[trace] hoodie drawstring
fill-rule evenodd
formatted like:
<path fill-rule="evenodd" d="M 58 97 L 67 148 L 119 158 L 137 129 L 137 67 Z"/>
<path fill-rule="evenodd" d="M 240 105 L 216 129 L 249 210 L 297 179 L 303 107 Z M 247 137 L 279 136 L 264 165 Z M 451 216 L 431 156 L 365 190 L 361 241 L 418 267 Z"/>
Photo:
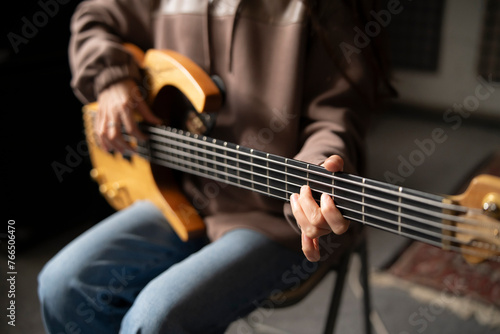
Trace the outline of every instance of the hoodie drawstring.
<path fill-rule="evenodd" d="M 238 22 L 243 6 L 244 0 L 240 0 L 240 2 L 239 2 L 233 18 L 233 22 L 231 31 L 231 35 L 229 51 L 229 72 L 232 73 L 233 58 L 234 44 L 234 43 L 236 28 Z"/>
<path fill-rule="evenodd" d="M 211 34 L 211 14 L 212 10 L 213 0 L 207 0 L 204 27 L 204 34 L 205 62 L 206 69 L 209 71 L 209 74 L 213 73 L 212 62 L 213 54 L 212 56 L 213 49 L 212 51 Z"/>
<path fill-rule="evenodd" d="M 214 71 L 213 65 L 214 61 L 213 60 L 214 55 L 213 54 L 212 42 L 211 40 L 212 36 L 211 27 L 213 9 L 214 3 L 218 0 L 206 0 L 206 8 L 203 37 L 204 35 L 204 46 L 206 58 L 205 59 L 205 65 L 211 75 Z M 240 0 L 235 11 L 232 24 L 229 49 L 229 72 L 232 73 L 234 45 L 236 30 L 240 15 L 245 1 L 244 0 Z"/>

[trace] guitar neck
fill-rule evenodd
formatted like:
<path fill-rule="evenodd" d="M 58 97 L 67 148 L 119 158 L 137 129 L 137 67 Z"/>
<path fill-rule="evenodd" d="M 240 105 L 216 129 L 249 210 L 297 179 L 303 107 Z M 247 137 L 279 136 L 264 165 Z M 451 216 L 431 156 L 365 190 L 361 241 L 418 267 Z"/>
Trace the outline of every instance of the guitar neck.
<path fill-rule="evenodd" d="M 138 147 L 138 153 L 152 162 L 169 168 L 219 181 L 285 201 L 289 201 L 290 195 L 299 192 L 301 186 L 305 184 L 310 186 L 314 197 L 318 200 L 323 192 L 332 195 L 337 206 L 345 218 L 420 241 L 443 247 L 443 197 L 397 186 L 345 173 L 331 173 L 322 167 L 241 146 L 204 136 L 195 135 L 175 128 L 147 126 L 149 138 L 147 146 Z"/>

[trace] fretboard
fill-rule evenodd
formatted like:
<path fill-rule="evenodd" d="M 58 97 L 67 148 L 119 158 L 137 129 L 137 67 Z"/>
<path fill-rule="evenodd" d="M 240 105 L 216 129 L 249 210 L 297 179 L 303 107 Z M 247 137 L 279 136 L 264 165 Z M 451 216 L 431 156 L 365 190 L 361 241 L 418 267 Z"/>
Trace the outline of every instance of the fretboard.
<path fill-rule="evenodd" d="M 337 207 L 346 219 L 368 225 L 403 236 L 442 247 L 444 242 L 457 241 L 443 234 L 443 219 L 456 220 L 456 214 L 444 214 L 443 210 L 460 210 L 464 208 L 443 204 L 443 197 L 369 179 L 346 173 L 331 173 L 323 167 L 241 146 L 209 137 L 197 135 L 170 127 L 153 127 L 149 126 L 144 129 L 148 133 L 149 139 L 147 145 L 138 147 L 138 154 L 154 163 L 173 169 L 225 183 L 285 201 L 289 201 L 290 195 L 299 192 L 302 185 L 309 185 L 317 201 L 323 192 L 331 195 Z M 456 231 L 454 227 L 449 225 L 450 231 Z"/>

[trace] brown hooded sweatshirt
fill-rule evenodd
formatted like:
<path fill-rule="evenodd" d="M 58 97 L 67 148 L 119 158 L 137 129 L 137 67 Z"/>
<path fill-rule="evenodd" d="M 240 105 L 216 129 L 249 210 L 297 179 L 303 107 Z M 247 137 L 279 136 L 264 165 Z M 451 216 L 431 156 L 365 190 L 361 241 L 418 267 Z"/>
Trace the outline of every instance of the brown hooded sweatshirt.
<path fill-rule="evenodd" d="M 210 136 L 225 141 L 318 165 L 332 154 L 339 154 L 345 161 L 345 172 L 358 172 L 363 163 L 363 140 L 370 109 L 365 102 L 374 95 L 371 74 L 356 52 L 345 58 L 339 46 L 342 41 L 352 45 L 355 33 L 353 13 L 338 1 L 320 1 L 321 5 L 313 10 L 326 39 L 314 28 L 304 0 L 88 0 L 81 3 L 74 14 L 71 25 L 70 62 L 73 75 L 72 86 L 78 98 L 84 103 L 95 101 L 102 90 L 118 81 L 129 77 L 141 83 L 141 75 L 137 65 L 121 44 L 125 42 L 133 43 L 145 50 L 152 48 L 175 50 L 192 59 L 207 72 L 221 77 L 226 87 L 225 105 L 218 113 L 216 124 Z M 229 230 L 240 227 L 255 229 L 294 249 L 300 249 L 300 237 L 287 203 L 250 191 L 194 176 L 186 176 L 183 182 L 183 189 L 203 216 L 209 238 L 214 241 Z M 342 65 L 345 76 L 334 63 Z"/>

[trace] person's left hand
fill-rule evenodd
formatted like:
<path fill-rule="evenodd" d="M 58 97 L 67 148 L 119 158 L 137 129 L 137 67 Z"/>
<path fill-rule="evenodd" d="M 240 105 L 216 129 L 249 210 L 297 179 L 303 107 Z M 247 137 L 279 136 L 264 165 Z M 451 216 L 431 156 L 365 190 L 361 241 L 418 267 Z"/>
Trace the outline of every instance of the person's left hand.
<path fill-rule="evenodd" d="M 311 190 L 309 186 L 303 185 L 300 190 L 300 194 L 292 194 L 290 200 L 293 214 L 302 232 L 302 250 L 309 261 L 315 262 L 320 260 L 320 252 L 318 238 L 329 233 L 341 234 L 347 231 L 349 225 L 349 221 L 345 219 L 335 205 L 331 196 L 322 193 L 320 204 L 319 206 L 312 196 Z M 321 165 L 329 171 L 334 172 L 342 171 L 344 163 L 342 158 L 337 155 L 332 155 Z"/>

